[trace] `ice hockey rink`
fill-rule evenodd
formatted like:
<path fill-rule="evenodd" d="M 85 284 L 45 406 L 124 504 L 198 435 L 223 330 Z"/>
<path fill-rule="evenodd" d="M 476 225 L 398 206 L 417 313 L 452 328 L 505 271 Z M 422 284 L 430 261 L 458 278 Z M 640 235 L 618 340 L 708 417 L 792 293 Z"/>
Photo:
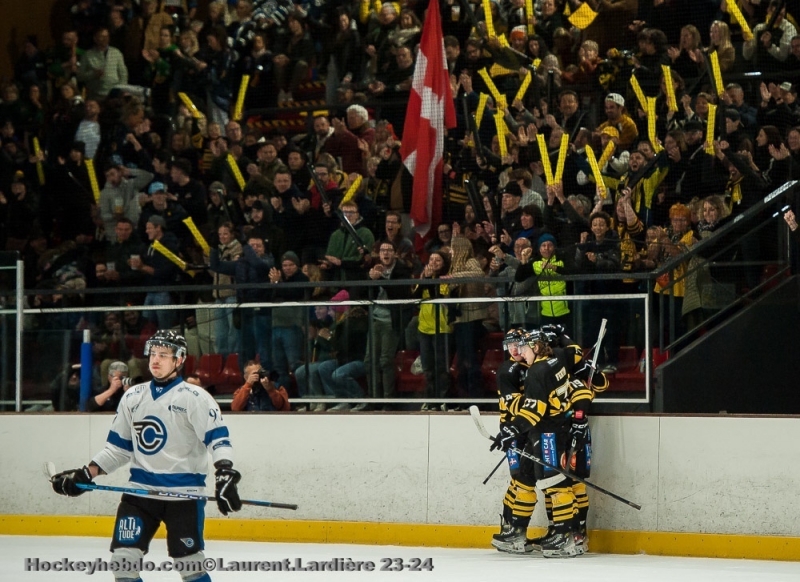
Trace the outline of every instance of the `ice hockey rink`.
<path fill-rule="evenodd" d="M 221 541 L 207 540 L 205 557 L 230 565 L 235 561 L 258 561 L 281 562 L 287 559 L 294 566 L 299 558 L 305 566 L 314 561 L 350 560 L 375 563 L 375 571 L 331 571 L 251 572 L 217 571 L 210 573 L 214 582 L 236 582 L 268 580 L 299 582 L 306 580 L 322 580 L 407 581 L 411 582 L 434 581 L 468 582 L 534 580 L 609 582 L 721 582 L 800 581 L 800 564 L 792 562 L 667 557 L 640 555 L 589 554 L 571 559 L 546 560 L 539 555 L 511 556 L 491 550 L 432 548 L 428 547 L 372 546 L 336 544 L 301 544 Z M 109 539 L 81 537 L 0 536 L 0 582 L 34 581 L 71 582 L 114 579 L 111 572 L 97 572 L 90 576 L 85 572 L 25 572 L 25 558 L 45 561 L 109 559 Z M 164 539 L 156 539 L 146 559 L 156 564 L 168 560 Z M 179 581 L 179 573 L 154 571 L 141 574 L 144 582 Z M 423 565 L 428 558 L 434 569 L 415 571 L 380 571 L 381 566 L 395 566 L 401 558 L 406 568 L 414 564 Z"/>

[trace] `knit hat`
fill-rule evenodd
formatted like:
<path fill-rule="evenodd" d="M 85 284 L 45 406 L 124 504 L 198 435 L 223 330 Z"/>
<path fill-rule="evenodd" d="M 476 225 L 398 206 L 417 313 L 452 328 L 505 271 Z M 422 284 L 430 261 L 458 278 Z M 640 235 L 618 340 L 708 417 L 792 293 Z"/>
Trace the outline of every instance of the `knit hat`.
<path fill-rule="evenodd" d="M 512 195 L 516 197 L 522 197 L 522 192 L 521 188 L 517 182 L 512 182 L 508 183 L 505 187 L 502 192 L 504 194 L 508 194 Z"/>
<path fill-rule="evenodd" d="M 295 252 L 291 251 L 286 251 L 283 255 L 280 262 L 288 261 L 286 260 L 293 262 L 296 266 L 300 267 L 300 260 L 298 256 Z"/>
<path fill-rule="evenodd" d="M 208 188 L 209 192 L 219 192 L 219 191 L 223 192 L 225 191 L 225 187 L 223 183 L 219 181 L 215 181 L 210 184 Z"/>
<path fill-rule="evenodd" d="M 349 291 L 342 289 L 331 298 L 332 302 L 348 301 L 350 298 Z M 349 308 L 346 306 L 333 306 L 332 308 L 334 312 L 341 313 L 345 312 Z"/>
<path fill-rule="evenodd" d="M 537 244 L 537 247 L 541 247 L 545 242 L 551 242 L 554 246 L 557 245 L 555 237 L 552 234 L 546 233 L 539 237 Z"/>

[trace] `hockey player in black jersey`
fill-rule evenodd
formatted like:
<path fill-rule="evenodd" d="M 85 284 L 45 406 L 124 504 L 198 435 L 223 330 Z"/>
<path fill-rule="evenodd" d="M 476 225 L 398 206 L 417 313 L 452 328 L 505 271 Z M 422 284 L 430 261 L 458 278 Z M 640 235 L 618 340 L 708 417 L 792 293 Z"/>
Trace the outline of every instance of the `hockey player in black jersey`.
<path fill-rule="evenodd" d="M 516 400 L 508 409 L 509 417 L 494 440 L 491 450 L 500 449 L 507 451 L 514 442 L 524 443 L 523 450 L 551 465 L 565 467 L 568 431 L 563 428 L 567 423 L 569 380 L 567 368 L 560 358 L 555 357 L 543 332 L 536 330 L 524 335 L 521 354 L 529 366 L 524 381 L 524 396 Z M 530 490 L 530 501 L 524 511 L 515 512 L 509 521 L 504 520 L 500 534 L 494 536 L 493 545 L 504 552 L 523 553 L 531 548 L 527 546 L 526 532 L 536 501 L 534 486 L 538 483 L 539 488 L 552 499 L 553 533 L 540 542 L 544 557 L 570 557 L 577 554 L 572 531 L 575 502 L 569 479 L 560 473 L 533 463 L 521 464 L 517 481 Z"/>
<path fill-rule="evenodd" d="M 608 386 L 608 381 L 604 374 L 593 369 L 590 362 L 582 357 L 582 350 L 565 332 L 561 325 L 544 325 L 541 330 L 557 357 L 561 357 L 568 369 L 571 377 L 567 400 L 569 409 L 566 411 L 569 422 L 563 426 L 569 443 L 567 466 L 570 472 L 584 479 L 590 477 L 591 457 L 591 435 L 588 422 L 588 415 L 591 403 L 597 393 L 605 391 Z M 577 554 L 582 554 L 588 551 L 588 542 L 586 525 L 589 506 L 589 501 L 585 484 L 572 480 L 572 489 L 576 502 L 576 513 L 573 529 Z M 549 522 L 548 532 L 541 540 L 553 534 L 551 500 L 546 496 L 545 501 Z M 532 540 L 534 549 L 539 549 L 539 540 Z"/>
<path fill-rule="evenodd" d="M 501 427 L 508 423 L 513 411 L 517 409 L 524 393 L 524 378 L 528 367 L 520 353 L 520 344 L 526 332 L 521 329 L 511 329 L 506 335 L 503 341 L 503 346 L 509 357 L 497 368 L 497 382 Z M 531 462 L 521 457 L 511 449 L 518 445 L 515 440 L 506 452 L 511 479 L 503 501 L 502 524 L 511 524 L 516 517 L 530 516 L 536 503 L 535 482 L 531 468 L 526 466 Z M 508 544 L 504 538 L 506 528 L 501 528 L 501 532 L 493 536 L 492 544 L 499 550 L 514 553 L 525 553 L 524 544 Z M 522 462 L 526 465 L 525 475 L 519 479 Z"/>

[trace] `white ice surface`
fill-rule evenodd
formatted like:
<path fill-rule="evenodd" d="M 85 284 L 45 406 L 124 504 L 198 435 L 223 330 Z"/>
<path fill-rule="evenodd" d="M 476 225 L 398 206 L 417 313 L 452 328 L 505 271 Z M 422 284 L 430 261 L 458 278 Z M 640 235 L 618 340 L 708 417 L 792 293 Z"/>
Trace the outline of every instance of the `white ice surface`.
<path fill-rule="evenodd" d="M 303 561 L 339 558 L 375 562 L 376 572 L 211 572 L 213 582 L 240 582 L 269 580 L 295 582 L 330 580 L 334 581 L 395 582 L 451 581 L 456 582 L 570 582 L 762 582 L 800 582 L 800 563 L 785 562 L 664 557 L 639 555 L 631 556 L 591 554 L 567 560 L 544 559 L 540 556 L 509 556 L 489 549 L 484 550 L 326 544 L 303 544 L 217 541 L 207 539 L 205 553 L 208 558 L 223 558 L 227 564 L 235 560 L 293 561 L 300 557 Z M 36 581 L 69 582 L 114 580 L 111 572 L 98 572 L 91 576 L 80 572 L 25 572 L 25 558 L 82 560 L 109 559 L 109 540 L 101 538 L 65 537 L 0 536 L 0 582 Z M 407 563 L 411 558 L 432 559 L 433 570 L 413 572 L 379 572 L 382 558 L 402 558 Z M 155 539 L 146 558 L 156 563 L 168 560 L 165 539 Z M 146 572 L 142 576 L 144 582 L 180 581 L 177 572 Z"/>

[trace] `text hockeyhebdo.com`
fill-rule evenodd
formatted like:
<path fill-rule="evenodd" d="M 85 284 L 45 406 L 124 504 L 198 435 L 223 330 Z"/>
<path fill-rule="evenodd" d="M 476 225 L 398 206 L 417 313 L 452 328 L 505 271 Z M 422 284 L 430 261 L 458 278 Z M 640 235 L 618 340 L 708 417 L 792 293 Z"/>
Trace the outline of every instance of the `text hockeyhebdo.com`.
<path fill-rule="evenodd" d="M 377 562 L 366 560 L 354 560 L 350 558 L 333 558 L 329 560 L 318 561 L 299 558 L 286 558 L 276 561 L 238 560 L 229 560 L 211 557 L 196 561 L 183 560 L 176 562 L 169 561 L 159 562 L 140 560 L 133 561 L 124 559 L 111 561 L 99 558 L 92 560 L 72 560 L 65 558 L 58 560 L 41 560 L 37 558 L 24 558 L 24 568 L 25 572 L 83 572 L 89 575 L 99 572 L 133 571 L 138 572 L 170 572 L 236 571 L 249 572 L 259 571 L 302 572 L 326 571 L 331 572 L 347 572 L 398 571 L 415 572 L 432 571 L 434 567 L 432 558 L 381 558 Z"/>

